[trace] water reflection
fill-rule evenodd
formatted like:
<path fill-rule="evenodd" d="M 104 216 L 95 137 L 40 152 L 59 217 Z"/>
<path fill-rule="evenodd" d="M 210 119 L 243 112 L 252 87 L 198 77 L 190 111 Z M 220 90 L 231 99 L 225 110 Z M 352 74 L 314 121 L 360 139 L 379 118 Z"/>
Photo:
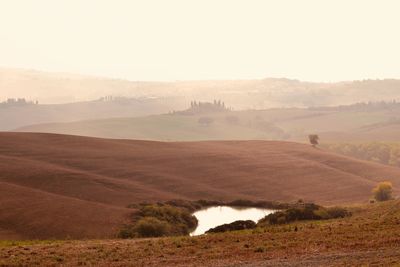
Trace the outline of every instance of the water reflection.
<path fill-rule="evenodd" d="M 217 226 L 224 224 L 233 222 L 239 220 L 251 220 L 256 222 L 267 215 L 274 212 L 274 210 L 258 208 L 244 208 L 240 207 L 218 206 L 214 206 L 216 207 L 211 207 L 198 211 L 193 214 L 198 220 L 198 225 L 196 229 L 190 234 L 192 236 L 204 234 L 208 230 Z"/>

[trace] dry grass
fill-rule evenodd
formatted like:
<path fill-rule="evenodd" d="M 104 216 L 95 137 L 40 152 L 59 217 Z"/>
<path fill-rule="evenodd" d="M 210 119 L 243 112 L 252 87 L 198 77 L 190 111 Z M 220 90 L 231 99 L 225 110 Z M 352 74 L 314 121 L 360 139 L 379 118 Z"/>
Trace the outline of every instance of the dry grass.
<path fill-rule="evenodd" d="M 0 133 L 0 237 L 10 239 L 14 236 L 25 239 L 80 238 L 110 238 L 115 237 L 121 225 L 125 223 L 132 210 L 125 207 L 129 204 L 145 201 L 164 201 L 174 199 L 187 199 L 191 200 L 206 199 L 228 201 L 236 199 L 261 200 L 295 201 L 301 198 L 324 205 L 367 201 L 371 194 L 371 189 L 383 178 L 393 183 L 395 196 L 400 190 L 400 169 L 364 161 L 356 160 L 334 154 L 302 144 L 286 142 L 256 141 L 179 142 L 175 143 L 104 139 L 62 135 L 22 133 Z"/>
<path fill-rule="evenodd" d="M 400 190 L 400 169 L 369 162 L 351 159 L 302 144 L 287 142 L 260 141 L 160 142 L 103 139 L 61 135 L 22 133 L 0 133 L 0 237 L 10 239 L 14 236 L 25 239 L 80 238 L 114 238 L 122 224 L 126 223 L 132 210 L 125 207 L 129 204 L 143 201 L 154 202 L 175 199 L 231 201 L 235 199 L 266 200 L 288 202 L 302 199 L 324 205 L 360 202 L 368 200 L 371 195 L 371 189 L 383 178 L 393 183 L 395 196 Z"/>
<path fill-rule="evenodd" d="M 307 261 L 308 265 L 360 265 L 374 262 L 378 265 L 390 265 L 400 262 L 400 253 L 398 249 L 400 242 L 400 201 L 389 201 L 389 202 L 351 208 L 354 216 L 348 218 L 333 220 L 305 222 L 298 222 L 287 225 L 275 226 L 250 230 L 193 237 L 180 237 L 130 240 L 101 240 L 52 242 L 44 241 L 29 243 L 0 243 L 0 265 L 36 266 L 51 265 L 76 266 L 80 265 L 105 266 L 215 266 L 240 266 L 248 264 L 249 266 L 294 265 Z"/>

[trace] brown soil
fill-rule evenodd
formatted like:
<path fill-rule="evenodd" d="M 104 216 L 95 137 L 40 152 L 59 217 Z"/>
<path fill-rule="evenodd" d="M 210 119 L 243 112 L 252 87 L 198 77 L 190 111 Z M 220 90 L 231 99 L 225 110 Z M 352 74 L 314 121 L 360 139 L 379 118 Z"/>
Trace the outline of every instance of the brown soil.
<path fill-rule="evenodd" d="M 400 219 L 400 201 L 391 201 L 386 203 L 379 203 L 351 208 L 354 216 L 341 219 L 320 221 L 309 221 L 297 222 L 287 225 L 268 226 L 264 228 L 191 237 L 177 237 L 131 240 L 102 240 L 74 241 L 0 242 L 0 266 L 183 266 L 397 266 L 400 262 L 400 235 L 399 231 Z"/>
<path fill-rule="evenodd" d="M 127 219 L 132 210 L 125 208 L 128 204 L 143 201 L 160 201 L 172 199 L 207 199 L 227 201 L 237 199 L 292 201 L 301 198 L 323 204 L 366 202 L 371 194 L 371 190 L 379 180 L 389 180 L 393 182 L 396 194 L 400 185 L 400 169 L 341 156 L 307 145 L 289 142 L 259 141 L 160 142 L 104 139 L 51 134 L 27 133 L 0 133 L 0 238 L 12 237 L 27 238 L 101 238 L 114 236 L 117 230 Z"/>

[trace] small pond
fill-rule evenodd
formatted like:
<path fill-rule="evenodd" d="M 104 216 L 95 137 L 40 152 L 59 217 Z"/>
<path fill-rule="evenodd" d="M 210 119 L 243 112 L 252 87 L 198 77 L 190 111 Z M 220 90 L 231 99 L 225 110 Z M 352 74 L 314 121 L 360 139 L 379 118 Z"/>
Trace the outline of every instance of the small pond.
<path fill-rule="evenodd" d="M 217 226 L 224 224 L 231 223 L 238 220 L 251 220 L 256 222 L 264 217 L 269 214 L 274 212 L 274 210 L 259 208 L 239 207 L 219 206 L 211 207 L 197 211 L 193 214 L 198 220 L 198 227 L 189 235 L 194 236 L 204 234 L 208 230 Z"/>

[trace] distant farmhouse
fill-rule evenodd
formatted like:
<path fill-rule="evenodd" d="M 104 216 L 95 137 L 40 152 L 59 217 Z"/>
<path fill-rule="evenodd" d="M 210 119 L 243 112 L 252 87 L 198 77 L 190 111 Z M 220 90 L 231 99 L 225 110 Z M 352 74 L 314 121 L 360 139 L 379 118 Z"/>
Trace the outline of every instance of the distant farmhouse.
<path fill-rule="evenodd" d="M 24 98 L 8 98 L 6 101 L 0 102 L 0 106 L 20 106 L 33 105 L 37 105 L 38 103 L 38 101 L 28 101 Z"/>
<path fill-rule="evenodd" d="M 220 100 L 215 100 L 212 102 L 203 102 L 191 101 L 190 106 L 188 109 L 181 111 L 174 111 L 173 114 L 188 115 L 193 115 L 209 113 L 222 112 L 227 112 L 232 111 L 232 108 L 228 107 L 226 107 L 225 103 Z"/>

